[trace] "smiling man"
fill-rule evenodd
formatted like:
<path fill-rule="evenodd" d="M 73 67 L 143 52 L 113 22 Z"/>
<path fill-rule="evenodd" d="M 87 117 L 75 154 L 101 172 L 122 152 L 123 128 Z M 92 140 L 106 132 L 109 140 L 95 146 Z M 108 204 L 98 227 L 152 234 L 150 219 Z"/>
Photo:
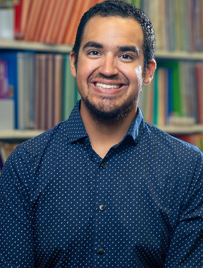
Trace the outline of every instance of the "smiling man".
<path fill-rule="evenodd" d="M 143 82 L 147 84 L 151 81 L 156 67 L 156 63 L 154 59 L 150 59 L 144 73 L 144 54 L 143 50 L 144 36 L 142 28 L 137 20 L 130 17 L 112 16 L 111 13 L 106 17 L 97 14 L 91 18 L 86 24 L 80 46 L 79 51 L 75 52 L 75 46 L 70 56 L 72 74 L 76 77 L 78 89 L 81 96 L 81 106 L 80 110 L 83 121 L 91 141 L 91 145 L 95 152 L 103 158 L 112 146 L 120 142 L 127 132 L 137 113 L 138 97 L 142 90 Z M 76 52 L 78 59 L 76 64 Z"/>
<path fill-rule="evenodd" d="M 71 71 L 76 80 L 81 99 L 74 108 L 68 120 L 62 122 L 52 129 L 18 146 L 7 161 L 1 174 L 0 217 L 1 244 L 0 253 L 0 267 L 5 268 L 11 267 L 48 268 L 54 267 L 103 268 L 119 268 L 123 267 L 154 268 L 203 267 L 203 154 L 195 147 L 178 140 L 146 123 L 138 106 L 139 95 L 141 94 L 143 83 L 147 84 L 151 82 L 156 66 L 154 58 L 155 42 L 154 32 L 150 21 L 142 11 L 124 1 L 108 0 L 91 8 L 81 19 L 73 49 L 70 55 Z"/>

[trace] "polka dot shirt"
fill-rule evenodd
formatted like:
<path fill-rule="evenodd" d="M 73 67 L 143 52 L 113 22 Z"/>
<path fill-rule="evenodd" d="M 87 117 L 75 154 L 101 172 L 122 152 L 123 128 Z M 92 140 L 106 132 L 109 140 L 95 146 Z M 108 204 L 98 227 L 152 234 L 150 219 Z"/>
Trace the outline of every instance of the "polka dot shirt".
<path fill-rule="evenodd" d="M 203 155 L 196 147 L 180 141 L 144 122 L 140 109 L 127 134 L 121 142 L 110 149 L 106 156 L 102 159 L 94 152 L 79 113 L 79 103 L 77 103 L 68 120 L 61 123 L 52 129 L 20 145 L 11 155 L 5 165 L 1 176 L 0 189 L 0 229 L 1 235 L 0 244 L 0 268 L 18 267 L 28 268 L 41 267 L 46 268 L 55 267 L 59 268 L 70 267 L 84 268 L 89 267 L 123 267 L 152 268 L 203 267 Z"/>

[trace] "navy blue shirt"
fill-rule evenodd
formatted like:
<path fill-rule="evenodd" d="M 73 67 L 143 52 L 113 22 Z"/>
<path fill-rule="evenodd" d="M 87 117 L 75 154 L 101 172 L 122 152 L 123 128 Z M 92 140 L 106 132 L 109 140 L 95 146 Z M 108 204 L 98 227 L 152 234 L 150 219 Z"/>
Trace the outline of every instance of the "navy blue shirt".
<path fill-rule="evenodd" d="M 61 123 L 52 129 L 20 145 L 11 155 L 4 166 L 0 181 L 1 193 L 0 204 L 1 208 L 0 221 L 1 240 L 0 257 L 0 268 L 19 267 L 27 268 L 40 267 L 48 268 L 53 267 L 137 267 L 164 268 L 190 267 L 203 267 L 203 155 L 196 147 L 180 141 L 144 122 L 142 114 L 139 109 L 136 117 L 123 140 L 117 145 L 112 147 L 103 159 L 93 151 L 79 112 L 79 103 L 77 103 L 69 119 Z"/>

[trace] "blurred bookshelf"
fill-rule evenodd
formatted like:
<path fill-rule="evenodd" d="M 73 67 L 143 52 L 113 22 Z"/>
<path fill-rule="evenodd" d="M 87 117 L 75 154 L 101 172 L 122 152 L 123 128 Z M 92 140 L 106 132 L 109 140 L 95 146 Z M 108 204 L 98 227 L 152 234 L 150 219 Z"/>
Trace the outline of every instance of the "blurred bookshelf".
<path fill-rule="evenodd" d="M 39 135 L 45 131 L 42 130 L 0 130 L 0 140 L 3 141 L 14 141 L 21 142 L 28 139 L 32 138 L 38 135 Z"/>
<path fill-rule="evenodd" d="M 37 42 L 12 40 L 0 40 L 0 49 L 3 50 L 20 50 L 35 51 L 50 52 L 55 53 L 53 52 L 60 53 L 68 53 L 71 51 L 72 47 L 72 45 L 58 44 L 49 44 Z"/>
<path fill-rule="evenodd" d="M 0 141 L 20 142 L 38 135 L 68 117 L 74 105 L 79 98 L 75 81 L 70 72 L 69 54 L 72 48 L 78 23 L 81 16 L 92 5 L 102 0 L 85 1 L 81 0 L 59 1 L 52 0 L 40 1 L 36 0 L 28 1 L 21 0 L 17 1 L 0 1 L 4 6 L 0 11 L 5 9 L 5 3 L 7 2 L 11 12 L 11 5 L 14 16 L 13 21 L 15 25 L 13 39 L 5 39 L 0 36 L 0 59 L 4 64 L 11 53 L 17 69 L 21 66 L 22 72 L 18 72 L 17 79 L 18 87 L 24 89 L 15 91 L 15 86 L 10 88 L 8 94 L 12 103 L 10 113 L 16 112 L 12 119 L 13 129 L 0 129 Z M 196 92 L 199 86 L 199 92 L 203 91 L 203 84 L 200 80 L 197 85 L 196 70 L 203 74 L 203 1 L 188 0 L 186 5 L 184 0 L 177 1 L 159 0 L 154 1 L 144 0 L 127 1 L 146 11 L 154 26 L 156 37 L 156 50 L 155 57 L 158 66 L 157 73 L 165 70 L 166 80 L 170 78 L 168 71 L 173 70 L 172 63 L 179 69 L 179 74 L 182 79 L 178 98 L 174 97 L 176 107 L 172 114 L 181 118 L 192 117 L 195 121 L 191 124 L 170 124 L 168 117 L 160 122 L 158 118 L 154 121 L 148 117 L 155 113 L 149 110 L 158 107 L 163 115 L 164 108 L 158 103 L 153 103 L 149 96 L 153 90 L 151 85 L 144 88 L 140 103 L 146 121 L 155 125 L 162 130 L 175 136 L 203 134 L 203 125 L 201 117 L 203 104 L 203 97 L 193 95 L 192 91 L 187 90 L 188 96 L 184 95 L 183 91 L 193 74 L 192 83 L 189 87 Z M 186 108 L 195 104 L 199 107 L 199 111 L 191 112 L 191 107 L 189 113 Z M 51 111 L 53 107 L 57 108 L 54 115 Z M 185 103 L 179 103 L 182 96 Z M 8 111 L 5 111 L 5 119 L 6 121 Z M 11 61 L 6 68 L 10 69 Z M 61 77 L 54 81 L 53 77 Z M 47 82 L 39 83 L 39 79 Z M 28 76 L 32 82 L 27 81 Z M 162 93 L 166 96 L 169 92 Z M 31 85 L 35 80 L 35 86 Z M 34 116 L 38 121 L 34 122 Z M 47 91 L 48 87 L 52 93 Z M 29 123 L 20 122 L 24 120 Z M 156 76 L 153 80 L 159 79 Z M 31 114 L 29 109 L 33 109 Z M 54 104 L 53 99 L 57 100 Z M 51 113 L 54 118 L 50 117 Z"/>

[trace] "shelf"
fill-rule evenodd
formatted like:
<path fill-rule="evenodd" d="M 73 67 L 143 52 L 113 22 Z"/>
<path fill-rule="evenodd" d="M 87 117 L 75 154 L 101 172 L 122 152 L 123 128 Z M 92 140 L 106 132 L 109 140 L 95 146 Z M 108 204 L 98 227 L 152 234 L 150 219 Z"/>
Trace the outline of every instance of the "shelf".
<path fill-rule="evenodd" d="M 203 52 L 193 52 L 175 51 L 160 51 L 156 50 L 158 51 L 155 54 L 155 58 L 160 59 L 166 59 L 183 60 L 203 60 Z"/>
<path fill-rule="evenodd" d="M 170 134 L 190 134 L 203 133 L 203 125 L 197 125 L 187 126 L 183 126 L 179 127 L 171 125 L 167 125 L 163 126 L 155 126 L 158 128 Z"/>
<path fill-rule="evenodd" d="M 39 51 L 48 52 L 53 52 L 68 53 L 71 51 L 72 47 L 71 45 L 67 45 L 51 44 L 47 44 L 36 42 L 17 41 L 15 40 L 0 40 L 0 49 L 25 50 Z"/>
<path fill-rule="evenodd" d="M 0 130 L 0 140 L 26 140 L 36 136 L 44 132 L 45 131 L 37 130 L 6 130 Z"/>

